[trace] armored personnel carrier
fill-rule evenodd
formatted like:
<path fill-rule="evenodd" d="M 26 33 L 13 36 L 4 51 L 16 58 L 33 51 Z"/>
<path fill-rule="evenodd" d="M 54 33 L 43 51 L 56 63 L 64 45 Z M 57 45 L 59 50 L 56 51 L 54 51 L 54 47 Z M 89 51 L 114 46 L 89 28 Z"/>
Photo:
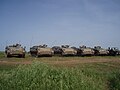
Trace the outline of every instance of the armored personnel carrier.
<path fill-rule="evenodd" d="M 108 49 L 110 57 L 111 56 L 115 56 L 120 54 L 120 50 L 116 47 L 112 47 L 112 48 L 109 47 Z"/>
<path fill-rule="evenodd" d="M 63 45 L 61 46 L 62 52 L 62 56 L 74 55 L 72 56 L 77 55 L 77 51 L 74 49 L 70 47 L 68 46 L 70 45 Z"/>
<path fill-rule="evenodd" d="M 25 58 L 25 54 L 26 50 L 25 52 L 25 46 L 24 48 L 20 45 L 22 44 L 15 44 L 17 45 L 12 45 L 6 46 L 5 51 L 7 57 L 18 56 L 24 58 Z"/>
<path fill-rule="evenodd" d="M 54 52 L 49 46 L 48 48 L 46 44 L 42 44 L 44 45 L 34 46 L 30 48 L 30 52 L 32 56 L 38 56 L 36 57 L 43 56 L 51 56 L 55 53 Z"/>
<path fill-rule="evenodd" d="M 78 53 L 82 56 L 90 56 L 94 55 L 94 50 L 92 48 L 88 47 L 87 48 L 84 44 L 83 46 L 80 46 L 80 51 L 79 52 L 81 53 Z"/>
<path fill-rule="evenodd" d="M 70 47 L 77 51 L 77 56 L 81 55 L 80 54 L 80 49 L 79 48 L 72 46 L 74 47 Z"/>
<path fill-rule="evenodd" d="M 95 55 L 108 55 L 109 53 L 109 51 L 108 50 L 103 48 L 100 46 L 96 46 L 94 47 Z"/>
<path fill-rule="evenodd" d="M 62 50 L 60 46 L 53 46 L 52 49 L 53 50 L 55 55 L 59 55 L 60 54 L 61 55 L 62 54 Z"/>
<path fill-rule="evenodd" d="M 37 56 L 38 48 L 40 46 L 32 46 L 34 47 L 30 47 L 30 52 L 31 56 Z"/>

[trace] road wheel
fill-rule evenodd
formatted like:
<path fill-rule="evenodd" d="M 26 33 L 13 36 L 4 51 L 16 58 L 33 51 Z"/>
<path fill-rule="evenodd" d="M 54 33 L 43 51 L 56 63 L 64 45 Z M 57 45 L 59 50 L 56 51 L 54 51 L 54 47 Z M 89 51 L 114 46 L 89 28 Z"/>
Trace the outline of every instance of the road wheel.
<path fill-rule="evenodd" d="M 25 54 L 24 55 L 23 53 L 22 58 L 25 58 Z"/>
<path fill-rule="evenodd" d="M 7 58 L 10 58 L 11 56 L 7 54 Z"/>

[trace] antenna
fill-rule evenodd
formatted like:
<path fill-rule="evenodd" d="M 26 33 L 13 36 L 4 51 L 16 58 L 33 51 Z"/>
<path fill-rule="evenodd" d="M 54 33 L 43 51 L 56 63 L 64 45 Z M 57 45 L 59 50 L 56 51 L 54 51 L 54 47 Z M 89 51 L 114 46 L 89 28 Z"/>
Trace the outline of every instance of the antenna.
<path fill-rule="evenodd" d="M 71 45 L 70 46 L 75 44 L 77 42 L 73 42 L 69 44 Z"/>
<path fill-rule="evenodd" d="M 21 43 L 20 39 L 18 43 L 21 44 Z"/>
<path fill-rule="evenodd" d="M 30 42 L 30 46 L 31 46 L 33 41 L 33 37 L 32 35 Z"/>
<path fill-rule="evenodd" d="M 54 40 L 51 44 L 52 47 L 55 43 L 56 42 L 58 41 L 56 40 Z"/>
<path fill-rule="evenodd" d="M 6 47 L 8 43 L 7 39 L 5 43 L 6 45 Z"/>

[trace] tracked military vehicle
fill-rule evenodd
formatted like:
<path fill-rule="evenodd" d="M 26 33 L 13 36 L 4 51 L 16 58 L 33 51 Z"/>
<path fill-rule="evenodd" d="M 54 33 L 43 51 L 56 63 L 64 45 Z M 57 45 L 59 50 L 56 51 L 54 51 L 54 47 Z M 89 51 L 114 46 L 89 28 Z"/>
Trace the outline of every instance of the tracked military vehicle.
<path fill-rule="evenodd" d="M 52 49 L 54 51 L 54 55 L 61 55 L 62 54 L 62 50 L 60 46 L 53 46 Z"/>
<path fill-rule="evenodd" d="M 84 45 L 79 47 L 81 48 L 78 50 L 80 50 L 79 53 L 81 56 L 90 56 L 94 55 L 94 50 L 92 48 L 88 47 L 87 47 Z"/>
<path fill-rule="evenodd" d="M 112 48 L 109 47 L 108 49 L 110 57 L 111 56 L 115 56 L 120 54 L 120 50 L 116 47 L 112 47 Z"/>
<path fill-rule="evenodd" d="M 68 46 L 70 45 L 63 45 L 61 46 L 62 52 L 62 56 L 74 55 L 72 56 L 77 55 L 77 51 L 74 49 L 70 47 Z"/>
<path fill-rule="evenodd" d="M 34 46 L 30 48 L 30 52 L 32 56 L 38 56 L 36 57 L 43 56 L 51 56 L 55 53 L 54 52 L 50 47 L 46 47 L 48 46 L 44 44 L 45 45 Z"/>
<path fill-rule="evenodd" d="M 100 46 L 96 46 L 94 47 L 95 55 L 108 55 L 109 53 L 109 51 L 108 50 L 103 48 Z"/>
<path fill-rule="evenodd" d="M 20 45 L 22 44 L 18 44 L 14 45 L 6 46 L 5 51 L 7 57 L 18 56 L 24 58 L 25 56 L 25 51 L 26 53 L 25 48 L 24 46 L 24 48 Z"/>
<path fill-rule="evenodd" d="M 37 56 L 38 48 L 40 46 L 32 46 L 34 47 L 30 47 L 30 52 L 31 56 Z"/>
<path fill-rule="evenodd" d="M 80 49 L 76 47 L 72 46 L 74 47 L 70 47 L 77 51 L 77 54 L 75 55 L 79 56 L 80 54 Z"/>

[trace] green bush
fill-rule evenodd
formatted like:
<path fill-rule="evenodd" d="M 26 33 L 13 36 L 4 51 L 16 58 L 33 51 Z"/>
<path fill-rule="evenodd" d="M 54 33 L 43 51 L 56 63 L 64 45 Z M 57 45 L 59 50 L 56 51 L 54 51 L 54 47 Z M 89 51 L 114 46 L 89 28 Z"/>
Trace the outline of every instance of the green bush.
<path fill-rule="evenodd" d="M 120 90 L 120 72 L 114 72 L 110 75 L 109 80 L 109 84 L 110 90 Z"/>
<path fill-rule="evenodd" d="M 0 51 L 0 58 L 6 57 L 5 56 L 4 52 Z"/>

